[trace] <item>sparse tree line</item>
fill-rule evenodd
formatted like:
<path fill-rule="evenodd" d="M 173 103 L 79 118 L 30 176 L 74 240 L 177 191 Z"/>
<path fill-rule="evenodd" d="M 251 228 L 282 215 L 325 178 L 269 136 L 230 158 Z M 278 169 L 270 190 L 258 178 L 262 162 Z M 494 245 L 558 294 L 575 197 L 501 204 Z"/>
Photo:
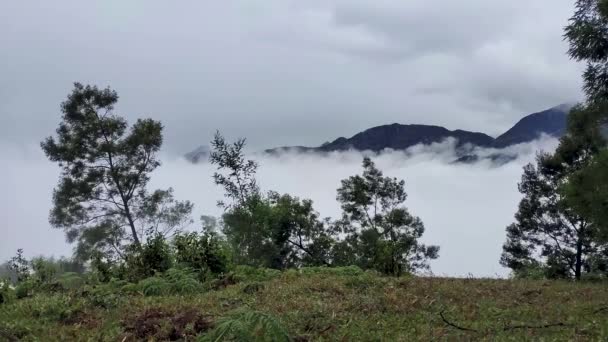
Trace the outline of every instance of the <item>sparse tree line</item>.
<path fill-rule="evenodd" d="M 59 274 L 89 271 L 101 282 L 120 280 L 134 282 L 156 277 L 176 268 L 187 268 L 201 282 L 226 278 L 238 266 L 281 270 L 311 266 L 335 267 L 352 265 L 395 277 L 429 269 L 429 261 L 438 257 L 439 247 L 419 243 L 425 229 L 421 220 L 409 213 L 404 204 L 407 197 L 404 181 L 385 176 L 368 156 L 362 160 L 363 173 L 341 180 L 336 197 L 343 210 L 339 219 L 321 218 L 310 200 L 261 189 L 256 180 L 257 163 L 245 156 L 245 139 L 229 142 L 218 132 L 213 139 L 210 161 L 218 169 L 212 179 L 224 190 L 225 198 L 217 204 L 225 211 L 220 218 L 202 217 L 200 229 L 191 230 L 193 203 L 175 199 L 172 189 L 151 190 L 148 185 L 151 173 L 162 164 L 157 156 L 163 142 L 161 122 L 142 118 L 131 125 L 113 109 L 119 98 L 115 91 L 77 83 L 61 108 L 63 115 L 55 136 L 47 138 L 41 145 L 47 157 L 61 167 L 61 178 L 53 193 L 53 205 L 49 219 L 52 226 L 63 230 L 69 242 L 75 245 L 73 259 L 27 261 L 21 253 L 0 268 L 1 275 L 15 282 L 43 283 Z M 608 28 L 608 2 L 579 0 L 576 12 L 566 29 L 565 37 L 570 43 L 569 55 L 575 60 L 588 62 L 584 78 L 585 101 L 569 113 L 567 132 L 554 153 L 539 153 L 536 163 L 525 166 L 519 189 L 523 196 L 513 224 L 508 225 L 500 263 L 512 270 L 515 277 L 563 278 L 568 279 L 605 278 L 608 272 L 608 153 L 606 138 L 608 134 Z"/>
<path fill-rule="evenodd" d="M 225 211 L 220 218 L 202 217 L 200 229 L 192 229 L 192 202 L 175 200 L 172 189 L 150 190 L 148 186 L 151 172 L 161 165 L 158 155 L 162 142 L 162 124 L 150 119 L 138 120 L 131 126 L 113 110 L 118 97 L 115 91 L 77 84 L 62 106 L 63 117 L 55 136 L 47 138 L 41 145 L 48 158 L 60 166 L 61 176 L 53 195 L 53 204 L 49 219 L 53 227 L 64 230 L 68 241 L 75 244 L 73 262 L 91 270 L 98 282 L 109 282 L 117 279 L 134 283 L 163 274 L 174 268 L 188 269 L 201 282 L 227 277 L 236 266 L 281 270 L 311 266 L 335 267 L 352 265 L 390 275 L 398 276 L 430 268 L 428 261 L 438 257 L 439 247 L 422 245 L 418 240 L 424 232 L 422 221 L 409 213 L 404 204 L 406 197 L 404 181 L 384 176 L 371 159 L 364 157 L 362 174 L 343 179 L 337 191 L 337 198 L 344 212 L 339 219 L 321 218 L 310 200 L 260 189 L 256 180 L 257 162 L 246 159 L 244 139 L 228 143 L 218 131 L 213 140 L 210 162 L 218 168 L 213 177 L 215 183 L 224 189 L 225 198 L 217 204 Z M 8 264 L 12 279 L 22 282 L 28 280 L 36 287 L 47 281 L 39 278 L 40 268 L 25 260 L 21 253 Z M 47 260 L 45 265 L 56 276 L 64 273 L 53 260 Z"/>

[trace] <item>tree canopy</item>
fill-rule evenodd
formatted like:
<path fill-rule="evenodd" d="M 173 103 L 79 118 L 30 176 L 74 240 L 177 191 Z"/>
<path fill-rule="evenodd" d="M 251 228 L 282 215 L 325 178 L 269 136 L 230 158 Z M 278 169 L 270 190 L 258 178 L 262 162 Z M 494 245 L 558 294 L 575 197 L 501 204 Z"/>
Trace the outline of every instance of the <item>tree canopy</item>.
<path fill-rule="evenodd" d="M 50 221 L 53 226 L 65 230 L 69 242 L 78 242 L 76 252 L 81 258 L 88 259 L 94 250 L 102 250 L 109 254 L 121 254 L 125 245 L 133 244 L 139 247 L 143 238 L 156 233 L 167 233 L 188 223 L 192 206 L 191 202 L 175 202 L 171 189 L 150 192 L 147 188 L 151 172 L 161 165 L 157 155 L 162 144 L 162 126 L 160 122 L 149 119 L 139 119 L 130 127 L 124 118 L 115 113 L 114 107 L 118 100 L 118 94 L 109 88 L 103 89 L 93 86 L 76 83 L 72 92 L 61 106 L 63 115 L 55 137 L 49 137 L 40 144 L 50 161 L 57 162 L 61 169 L 61 177 L 53 195 L 53 207 L 50 214 Z"/>

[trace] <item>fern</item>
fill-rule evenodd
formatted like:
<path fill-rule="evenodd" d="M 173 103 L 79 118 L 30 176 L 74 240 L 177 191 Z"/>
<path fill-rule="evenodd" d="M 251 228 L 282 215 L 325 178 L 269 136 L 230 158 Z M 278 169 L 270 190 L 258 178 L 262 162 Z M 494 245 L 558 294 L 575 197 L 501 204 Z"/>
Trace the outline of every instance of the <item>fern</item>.
<path fill-rule="evenodd" d="M 255 311 L 247 311 L 223 320 L 219 322 L 215 329 L 205 336 L 200 339 L 201 342 L 211 341 L 215 342 L 224 341 L 254 341 L 265 342 L 269 341 L 276 342 L 286 342 L 290 341 L 288 333 L 279 321 L 271 315 Z"/>
<path fill-rule="evenodd" d="M 138 287 L 142 293 L 146 296 L 159 296 L 167 294 L 170 290 L 170 286 L 168 282 L 164 279 L 160 277 L 151 277 L 143 280 L 138 283 Z"/>
<path fill-rule="evenodd" d="M 131 287 L 127 289 L 131 292 L 136 289 L 141 292 L 146 296 L 176 295 L 196 293 L 202 291 L 203 285 L 198 281 L 196 273 L 190 269 L 184 269 L 176 268 L 174 269 L 170 269 L 161 276 L 160 275 L 144 279 L 139 282 L 135 288 Z"/>

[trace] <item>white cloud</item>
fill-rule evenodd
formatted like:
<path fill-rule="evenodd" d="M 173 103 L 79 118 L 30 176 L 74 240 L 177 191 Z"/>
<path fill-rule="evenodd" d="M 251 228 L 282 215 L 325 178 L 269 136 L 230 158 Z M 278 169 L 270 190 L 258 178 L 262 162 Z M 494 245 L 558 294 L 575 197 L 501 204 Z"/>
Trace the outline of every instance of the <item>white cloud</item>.
<path fill-rule="evenodd" d="M 450 163 L 454 156 L 453 144 L 449 142 L 427 146 L 416 146 L 407 152 L 388 152 L 373 158 L 386 175 L 405 179 L 409 196 L 406 204 L 412 213 L 421 217 L 426 226 L 425 243 L 441 245 L 440 258 L 432 263 L 434 273 L 440 275 L 463 276 L 471 273 L 477 276 L 504 276 L 508 272 L 499 266 L 498 261 L 505 236 L 504 229 L 512 220 L 520 197 L 517 188 L 522 166 L 533 159 L 537 149 L 550 151 L 556 147 L 555 139 L 545 139 L 532 143 L 512 147 L 510 152 L 521 152 L 519 159 L 499 167 L 487 162 L 455 165 Z M 8 258 L 20 247 L 24 248 L 27 255 L 43 254 L 70 255 L 70 249 L 63 241 L 63 232 L 49 228 L 47 214 L 50 207 L 51 191 L 57 180 L 57 168 L 44 159 L 37 149 L 19 149 L 14 146 L 3 146 L 0 151 L 7 162 L 0 172 L 0 187 L 4 190 L 0 196 L 0 206 L 4 222 L 0 244 L 0 260 Z M 361 172 L 361 153 L 343 152 L 322 157 L 312 154 L 287 154 L 280 157 L 255 157 L 260 163 L 258 178 L 263 189 L 288 193 L 313 200 L 316 208 L 323 216 L 339 217 L 340 208 L 335 199 L 340 180 Z M 215 205 L 217 200 L 222 199 L 222 191 L 214 185 L 211 176 L 214 170 L 210 164 L 191 164 L 182 159 L 168 157 L 152 178 L 152 187 L 174 187 L 176 198 L 192 200 L 195 204 L 195 218 L 203 214 L 218 216 L 222 212 Z M 487 154 L 494 151 L 480 151 Z"/>

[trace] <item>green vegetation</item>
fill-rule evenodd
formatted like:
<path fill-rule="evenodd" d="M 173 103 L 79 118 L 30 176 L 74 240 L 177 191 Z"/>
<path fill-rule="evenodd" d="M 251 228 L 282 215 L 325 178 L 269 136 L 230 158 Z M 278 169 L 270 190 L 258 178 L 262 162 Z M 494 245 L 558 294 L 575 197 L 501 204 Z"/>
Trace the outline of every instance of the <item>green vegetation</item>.
<path fill-rule="evenodd" d="M 199 283 L 191 273 L 175 269 L 135 284 L 117 281 L 101 284 L 85 278 L 83 286 L 67 289 L 45 290 L 25 299 L 12 299 L 0 307 L 0 333 L 6 339 L 58 341 L 72 340 L 131 341 L 135 340 L 264 341 L 361 340 L 470 340 L 474 339 L 519 341 L 524 340 L 604 340 L 608 338 L 608 288 L 602 283 L 532 280 L 453 279 L 410 277 L 386 277 L 354 267 L 338 268 L 317 267 L 278 271 L 245 267 L 242 273 L 236 270 L 231 281 L 222 285 L 212 282 Z"/>

